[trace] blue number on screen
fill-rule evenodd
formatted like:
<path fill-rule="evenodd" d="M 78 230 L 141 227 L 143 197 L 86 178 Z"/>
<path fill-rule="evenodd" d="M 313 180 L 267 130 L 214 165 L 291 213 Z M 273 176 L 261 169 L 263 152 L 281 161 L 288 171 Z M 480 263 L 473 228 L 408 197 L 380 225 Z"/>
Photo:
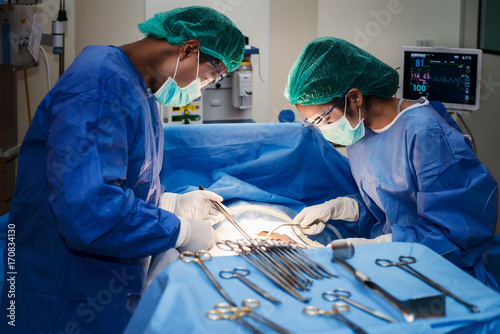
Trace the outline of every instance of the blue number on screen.
<path fill-rule="evenodd" d="M 420 85 L 414 84 L 413 87 L 414 91 L 421 92 L 425 92 L 426 90 L 426 85 Z"/>

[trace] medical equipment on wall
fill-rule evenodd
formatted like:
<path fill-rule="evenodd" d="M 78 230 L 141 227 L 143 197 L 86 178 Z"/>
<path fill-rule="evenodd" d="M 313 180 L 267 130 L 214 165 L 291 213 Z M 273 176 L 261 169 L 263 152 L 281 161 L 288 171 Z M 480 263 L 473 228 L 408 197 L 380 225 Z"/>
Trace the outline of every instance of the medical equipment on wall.
<path fill-rule="evenodd" d="M 54 53 L 60 54 L 60 75 L 64 70 L 63 53 L 64 47 L 64 25 L 67 20 L 64 8 L 64 0 L 62 0 L 57 21 L 52 21 L 53 35 L 42 34 L 40 22 L 36 17 L 33 5 L 41 4 L 43 0 L 0 0 L 0 62 L 0 89 L 2 93 L 0 97 L 0 215 L 9 211 L 15 184 L 15 170 L 20 147 L 18 143 L 17 104 L 17 71 L 25 71 L 25 85 L 28 90 L 26 70 L 38 65 L 38 51 L 41 44 L 54 46 Z M 28 114 L 31 119 L 29 96 L 27 93 Z"/>
<path fill-rule="evenodd" d="M 169 106 L 165 106 L 158 103 L 157 104 L 160 113 L 160 117 L 164 125 L 194 124 L 203 124 L 203 117 L 202 106 L 203 94 L 201 97 L 192 102 L 185 106 L 179 107 Z"/>
<path fill-rule="evenodd" d="M 482 51 L 478 49 L 448 48 L 438 47 L 417 47 L 403 46 L 401 52 L 401 68 L 400 83 L 401 97 L 405 99 L 417 100 L 421 97 L 425 97 L 429 100 L 442 102 L 449 112 L 466 113 L 473 110 L 478 110 L 480 105 L 480 96 Z"/>
<path fill-rule="evenodd" d="M 0 27 L 0 123 L 0 215 L 9 212 L 11 201 L 15 186 L 15 171 L 20 146 L 17 141 L 17 72 L 36 66 L 37 62 L 33 58 L 28 49 L 33 12 L 31 6 L 22 6 L 20 5 L 36 4 L 42 2 L 37 0 L 17 0 L 0 0 L 0 19 L 2 23 Z"/>
<path fill-rule="evenodd" d="M 223 80 L 209 87 L 202 93 L 203 99 L 203 123 L 244 123 L 253 122 L 252 109 L 252 102 L 253 90 L 252 86 L 253 74 L 253 70 L 251 60 L 251 55 L 259 54 L 259 49 L 252 46 L 246 45 L 244 57 L 240 67 Z"/>

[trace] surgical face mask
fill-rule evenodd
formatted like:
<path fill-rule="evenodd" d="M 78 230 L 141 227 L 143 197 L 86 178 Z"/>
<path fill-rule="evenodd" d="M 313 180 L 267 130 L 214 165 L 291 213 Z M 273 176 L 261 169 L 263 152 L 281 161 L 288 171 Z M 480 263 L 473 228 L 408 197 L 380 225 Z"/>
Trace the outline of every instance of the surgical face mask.
<path fill-rule="evenodd" d="M 336 144 L 348 146 L 353 144 L 365 136 L 365 130 L 363 121 L 361 118 L 361 108 L 358 109 L 359 113 L 359 122 L 354 129 L 346 118 L 347 96 L 346 97 L 344 112 L 344 115 L 338 120 L 333 123 L 323 126 L 319 127 L 320 131 L 327 140 Z"/>
<path fill-rule="evenodd" d="M 198 53 L 198 59 L 196 79 L 187 86 L 182 88 L 179 87 L 175 81 L 175 78 L 177 71 L 179 63 L 179 56 L 178 58 L 173 78 L 169 77 L 165 83 L 154 94 L 156 101 L 163 105 L 168 106 L 172 106 L 179 107 L 184 106 L 195 100 L 201 96 L 201 85 L 199 75 L 199 50 Z"/>

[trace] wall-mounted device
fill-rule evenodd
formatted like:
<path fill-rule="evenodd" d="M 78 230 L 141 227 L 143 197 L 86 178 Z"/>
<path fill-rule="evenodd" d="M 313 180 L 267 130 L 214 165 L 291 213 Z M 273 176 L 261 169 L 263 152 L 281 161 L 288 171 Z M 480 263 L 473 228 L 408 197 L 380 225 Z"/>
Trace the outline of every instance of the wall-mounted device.
<path fill-rule="evenodd" d="M 252 102 L 253 90 L 252 86 L 253 76 L 253 70 L 251 60 L 251 55 L 259 54 L 259 49 L 248 45 L 246 45 L 244 57 L 240 67 L 223 80 L 208 88 L 202 93 L 203 101 L 203 124 L 220 123 L 243 123 L 254 122 L 252 114 Z"/>
<path fill-rule="evenodd" d="M 414 100 L 424 96 L 428 99 L 442 102 L 449 112 L 467 112 L 480 109 L 480 94 L 482 51 L 478 49 L 446 48 L 430 47 L 417 47 L 403 46 L 401 54 L 401 64 L 400 87 L 402 98 Z"/>
<path fill-rule="evenodd" d="M 202 96 L 186 106 L 180 107 L 162 106 L 164 105 L 157 104 L 159 109 L 161 119 L 163 124 L 166 125 L 194 124 L 203 124 L 202 101 Z"/>

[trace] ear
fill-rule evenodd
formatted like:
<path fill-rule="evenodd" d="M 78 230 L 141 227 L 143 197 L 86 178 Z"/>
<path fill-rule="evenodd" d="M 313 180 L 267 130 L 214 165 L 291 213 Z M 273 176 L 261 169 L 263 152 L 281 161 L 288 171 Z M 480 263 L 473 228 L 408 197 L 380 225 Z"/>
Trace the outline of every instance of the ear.
<path fill-rule="evenodd" d="M 347 95 L 349 100 L 350 100 L 351 104 L 357 107 L 361 107 L 363 103 L 363 95 L 359 89 L 355 88 L 354 88 L 350 90 Z"/>
<path fill-rule="evenodd" d="M 200 49 L 201 45 L 200 41 L 194 39 L 186 41 L 179 50 L 179 59 L 182 60 L 188 57 L 193 54 L 196 55 L 197 53 Z"/>

